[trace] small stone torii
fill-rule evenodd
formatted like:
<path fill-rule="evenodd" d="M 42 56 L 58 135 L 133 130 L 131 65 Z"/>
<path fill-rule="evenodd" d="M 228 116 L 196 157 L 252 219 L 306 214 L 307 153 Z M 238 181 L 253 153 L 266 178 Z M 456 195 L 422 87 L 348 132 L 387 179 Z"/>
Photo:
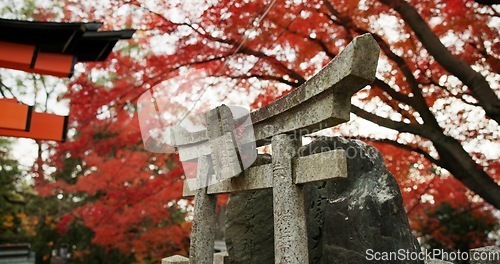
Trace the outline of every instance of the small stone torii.
<path fill-rule="evenodd" d="M 254 133 L 251 139 L 243 139 L 245 144 L 252 144 L 256 154 L 255 148 L 269 143 L 270 138 L 272 149 L 272 164 L 255 165 L 244 170 L 242 159 L 235 149 L 243 146 L 236 144 L 234 135 L 235 121 L 228 107 L 224 105 L 208 111 L 205 115 L 207 130 L 190 132 L 174 126 L 171 141 L 177 147 L 181 161 L 198 160 L 198 174 L 206 173 L 210 183 L 192 192 L 189 188 L 189 179 L 185 181 L 184 196 L 195 195 L 194 206 L 194 215 L 189 259 L 181 256 L 174 256 L 162 259 L 162 264 L 175 263 L 214 264 L 214 250 L 216 211 L 216 194 L 272 188 L 273 192 L 275 263 L 298 264 L 309 263 L 308 254 L 305 211 L 303 196 L 303 184 L 347 176 L 347 164 L 344 150 L 333 150 L 298 158 L 297 151 L 301 144 L 301 136 L 349 121 L 351 96 L 374 80 L 380 51 L 379 46 L 369 33 L 357 37 L 337 56 L 319 72 L 295 90 L 265 107 L 250 113 Z M 227 255 L 215 254 L 215 263 L 226 263 Z"/>

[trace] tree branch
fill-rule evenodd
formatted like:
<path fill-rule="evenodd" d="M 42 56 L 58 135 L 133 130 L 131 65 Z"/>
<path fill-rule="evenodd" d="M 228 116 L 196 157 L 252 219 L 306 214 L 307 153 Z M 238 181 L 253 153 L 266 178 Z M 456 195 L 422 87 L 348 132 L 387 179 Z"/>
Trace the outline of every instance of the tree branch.
<path fill-rule="evenodd" d="M 485 172 L 481 166 L 477 164 L 463 148 L 463 147 L 457 140 L 452 137 L 444 135 L 441 131 L 437 131 L 431 127 L 415 124 L 408 124 L 391 120 L 368 112 L 354 105 L 351 105 L 351 111 L 360 117 L 382 126 L 402 132 L 406 132 L 421 136 L 431 140 L 439 155 L 444 168 L 471 190 L 482 197 L 486 201 L 497 208 L 500 208 L 500 186 Z"/>
<path fill-rule="evenodd" d="M 357 26 L 351 18 L 343 15 L 335 9 L 335 8 L 329 1 L 325 0 L 324 3 L 329 11 L 340 20 L 340 21 L 345 27 L 350 28 L 359 35 L 370 33 L 377 42 L 384 53 L 390 60 L 396 64 L 405 77 L 408 84 L 414 96 L 410 101 L 400 96 L 396 96 L 393 92 L 391 96 L 397 100 L 397 98 L 403 99 L 403 102 L 411 106 L 419 112 L 424 122 L 432 126 L 436 129 L 441 129 L 434 115 L 430 110 L 420 89 L 419 84 L 415 78 L 410 68 L 404 59 L 404 58 L 394 53 L 388 43 L 379 35 L 368 31 Z M 394 89 L 390 88 L 385 90 L 388 93 Z"/>
<path fill-rule="evenodd" d="M 428 85 L 433 85 L 440 88 L 452 97 L 456 98 L 469 105 L 476 106 L 481 106 L 476 103 L 471 102 L 467 101 L 464 97 L 459 94 L 454 94 L 445 86 L 441 85 L 437 82 L 431 79 L 430 78 Z"/>
<path fill-rule="evenodd" d="M 431 140 L 436 139 L 437 141 L 438 137 L 433 133 L 431 133 L 432 129 L 424 126 L 425 125 L 417 124 L 413 123 L 409 124 L 402 122 L 396 121 L 373 114 L 369 112 L 354 105 L 351 105 L 351 112 L 362 118 L 384 127 L 396 130 L 402 132 L 406 132 L 418 135 L 427 138 Z"/>
<path fill-rule="evenodd" d="M 6 85 L 0 80 L 0 91 L 3 97 L 6 97 L 4 91 L 4 89 L 10 93 L 10 95 L 14 97 L 15 98 L 16 98 L 12 92 L 11 88 Z"/>
<path fill-rule="evenodd" d="M 427 233 L 431 235 L 445 225 L 450 222 L 456 217 L 466 213 L 469 213 L 477 209 L 484 207 L 484 204 L 477 204 L 477 205 L 469 207 L 467 210 L 461 210 L 459 211 L 455 210 L 452 215 L 445 219 L 440 219 L 439 223 L 440 224 L 431 229 L 426 232 Z M 443 203 L 439 204 L 442 205 L 442 204 Z M 458 208 L 453 208 L 456 209 Z"/>
<path fill-rule="evenodd" d="M 410 4 L 403 0 L 379 0 L 383 3 L 393 8 L 405 21 L 410 28 L 414 31 L 416 36 L 427 50 L 443 68 L 454 75 L 464 83 L 470 90 L 479 103 L 484 109 L 487 116 L 499 123 L 500 123 L 500 101 L 486 80 L 484 76 L 474 70 L 464 61 L 456 57 L 445 47 L 420 15 Z"/>
<path fill-rule="evenodd" d="M 280 26 L 281 28 L 282 29 L 290 33 L 304 38 L 318 45 L 325 53 L 330 59 L 332 59 L 338 54 L 331 52 L 326 43 L 321 40 L 323 39 L 317 38 L 313 38 L 309 35 L 300 33 L 296 30 L 291 30 L 288 26 L 284 26 L 280 24 L 280 21 L 272 20 L 275 24 Z"/>
<path fill-rule="evenodd" d="M 417 146 L 411 146 L 406 144 L 400 143 L 394 140 L 387 139 L 383 139 L 367 137 L 345 137 L 347 138 L 360 139 L 360 140 L 376 142 L 380 143 L 389 144 L 399 148 L 413 152 L 420 154 L 429 161 L 441 167 L 444 165 L 440 160 L 433 157 L 426 151 L 424 149 L 420 148 Z"/>
<path fill-rule="evenodd" d="M 406 95 L 396 91 L 388 84 L 384 81 L 378 78 L 376 78 L 373 83 L 373 85 L 374 85 L 380 89 L 388 94 L 389 96 L 398 101 L 413 107 L 414 106 L 414 102 L 410 97 Z"/>
<path fill-rule="evenodd" d="M 255 74 L 237 75 L 226 75 L 228 74 L 215 75 L 212 77 L 225 77 L 235 79 L 245 79 L 256 78 L 262 80 L 270 80 L 275 81 L 286 84 L 292 87 L 298 87 L 299 85 L 295 82 L 287 80 L 281 77 L 269 75 L 265 75 L 259 74 L 253 73 Z"/>
<path fill-rule="evenodd" d="M 273 56 L 268 55 L 261 51 L 259 51 L 253 50 L 244 46 L 242 46 L 239 53 L 241 53 L 254 56 L 259 58 L 263 58 L 272 64 L 276 66 L 285 72 L 285 74 L 289 75 L 291 77 L 296 80 L 296 83 L 300 84 L 305 82 L 306 81 L 302 76 L 302 75 L 293 70 L 290 69 L 280 61 Z M 237 42 L 235 42 L 236 46 Z"/>
<path fill-rule="evenodd" d="M 180 26 L 187 26 L 195 32 L 202 37 L 212 41 L 229 45 L 233 46 L 234 52 L 232 53 L 240 53 L 250 55 L 267 60 L 267 61 L 283 71 L 285 75 L 286 74 L 295 79 L 298 84 L 300 84 L 306 81 L 300 74 L 286 66 L 283 62 L 279 60 L 274 56 L 268 55 L 261 51 L 254 50 L 244 45 L 240 42 L 236 40 L 217 37 L 213 36 L 206 30 L 199 25 L 198 24 L 196 29 L 192 24 L 183 22 L 184 23 L 175 23 L 169 20 L 162 15 L 149 9 L 149 8 L 143 6 L 139 3 L 131 3 L 134 5 L 139 7 L 153 14 L 159 18 L 173 25 Z"/>

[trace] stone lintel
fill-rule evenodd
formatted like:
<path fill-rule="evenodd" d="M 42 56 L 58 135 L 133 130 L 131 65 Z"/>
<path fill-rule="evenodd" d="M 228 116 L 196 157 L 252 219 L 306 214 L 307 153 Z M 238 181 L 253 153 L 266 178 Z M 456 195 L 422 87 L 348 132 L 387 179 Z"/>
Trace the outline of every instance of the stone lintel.
<path fill-rule="evenodd" d="M 344 150 L 333 150 L 296 158 L 293 164 L 294 178 L 294 184 L 303 184 L 311 182 L 330 180 L 336 178 L 343 177 L 347 177 L 347 165 Z M 262 165 L 250 167 L 238 176 L 231 179 L 224 180 L 215 184 L 208 186 L 207 190 L 208 194 L 217 194 L 256 190 L 269 188 L 273 188 L 273 171 L 271 163 Z M 188 182 L 196 179 L 187 179 L 184 183 L 183 196 L 193 196 L 196 192 L 190 190 Z"/>
<path fill-rule="evenodd" d="M 350 97 L 355 93 L 374 80 L 380 49 L 377 43 L 369 33 L 355 38 L 334 59 L 316 74 L 299 87 L 287 95 L 264 107 L 252 113 L 252 122 L 260 122 L 282 113 L 324 92 L 345 93 Z M 347 77 L 358 77 L 351 79 L 356 79 L 360 81 L 349 86 L 338 86 Z"/>
<path fill-rule="evenodd" d="M 269 188 L 273 188 L 272 173 L 272 165 L 270 164 L 263 165 L 251 167 L 246 170 L 240 175 L 231 179 L 228 179 L 215 184 L 208 187 L 208 193 L 211 194 L 229 193 L 243 191 L 248 191 Z"/>
<path fill-rule="evenodd" d="M 333 150 L 325 152 L 310 155 L 298 158 L 295 162 L 295 184 L 302 184 L 312 182 L 328 180 L 339 177 L 347 178 L 347 162 L 344 150 Z"/>
<path fill-rule="evenodd" d="M 259 122 L 254 123 L 255 138 L 257 146 L 261 146 L 269 143 L 269 139 L 274 135 L 279 134 L 288 134 L 292 133 L 299 137 L 303 135 L 310 134 L 348 121 L 350 112 L 350 95 L 336 95 L 332 93 L 325 93 L 317 96 L 300 104 L 300 106 L 292 108 L 271 118 L 266 119 Z"/>

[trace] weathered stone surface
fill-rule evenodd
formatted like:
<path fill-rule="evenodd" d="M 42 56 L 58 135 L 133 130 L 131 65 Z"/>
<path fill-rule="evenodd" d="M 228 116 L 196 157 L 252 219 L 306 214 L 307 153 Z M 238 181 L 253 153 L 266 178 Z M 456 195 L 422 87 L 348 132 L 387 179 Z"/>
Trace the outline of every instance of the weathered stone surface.
<path fill-rule="evenodd" d="M 239 174 L 244 169 L 241 163 L 241 159 L 237 150 L 237 145 L 234 138 L 233 131 L 235 128 L 234 121 L 229 106 L 223 105 L 206 112 L 207 134 L 210 140 L 212 162 L 215 173 L 215 179 L 218 181 L 229 179 Z"/>
<path fill-rule="evenodd" d="M 298 158 L 293 165 L 293 175 L 295 184 L 302 184 L 319 181 L 328 180 L 338 177 L 347 177 L 347 166 L 344 150 L 333 150 L 322 153 Z M 219 194 L 223 193 L 247 191 L 270 188 L 273 188 L 273 169 L 272 164 L 256 164 L 242 172 L 239 176 L 224 180 L 208 186 L 207 194 Z M 189 186 L 200 186 L 196 183 L 196 179 L 185 179 L 183 194 L 185 196 L 192 196 L 196 193 Z"/>
<path fill-rule="evenodd" d="M 273 215 L 272 211 L 273 206 L 272 189 L 261 190 L 231 194 L 226 210 L 226 244 L 231 264 L 238 264 L 254 263 L 263 264 L 274 264 L 274 240 L 273 236 L 274 232 Z M 257 165 L 269 164 L 272 161 L 270 155 L 259 155 L 256 161 Z"/>
<path fill-rule="evenodd" d="M 225 236 L 226 246 L 230 257 L 230 263 L 235 264 L 274 264 L 274 229 L 272 207 L 273 209 L 272 189 L 261 190 L 232 194 L 226 209 L 226 238 Z"/>
<path fill-rule="evenodd" d="M 183 256 L 177 255 L 175 255 L 170 257 L 164 258 L 162 260 L 162 264 L 189 264 L 189 259 Z"/>
<path fill-rule="evenodd" d="M 487 264 L 500 263 L 500 247 L 494 246 L 490 246 L 486 247 L 478 248 L 470 250 L 470 264 Z"/>
<path fill-rule="evenodd" d="M 319 181 L 329 180 L 338 177 L 347 177 L 347 166 L 344 150 L 333 150 L 324 153 L 301 157 L 295 160 L 293 167 L 293 178 L 295 184 L 302 184 Z M 249 191 L 269 188 L 273 188 L 273 169 L 272 164 L 256 164 L 242 172 L 239 176 L 224 180 L 208 186 L 207 194 L 235 193 L 233 192 Z M 185 179 L 183 194 L 185 196 L 192 196 L 196 193 L 189 186 L 198 186 L 195 179 Z M 326 165 L 326 161 L 332 162 Z"/>
<path fill-rule="evenodd" d="M 309 258 L 307 240 L 304 201 L 304 184 L 294 184 L 308 182 L 311 177 L 315 181 L 332 178 L 324 175 L 316 176 L 300 166 L 301 161 L 295 158 L 300 141 L 298 136 L 311 133 L 349 120 L 350 96 L 374 80 L 379 54 L 379 46 L 369 33 L 356 38 L 327 66 L 297 89 L 273 103 L 250 114 L 255 130 L 255 139 L 251 137 L 250 142 L 236 143 L 231 130 L 234 129 L 233 119 L 228 111 L 222 113 L 219 108 L 209 111 L 206 116 L 207 131 L 190 133 L 182 129 L 172 130 L 168 136 L 171 144 L 180 148 L 182 160 L 191 160 L 195 155 L 193 145 L 197 143 L 205 144 L 209 138 L 211 161 L 203 160 L 197 164 L 206 172 L 207 180 L 201 179 L 201 183 L 214 183 L 208 169 L 203 169 L 210 164 L 215 165 L 215 180 L 226 180 L 238 174 L 244 168 L 240 153 L 236 152 L 235 143 L 238 147 L 255 142 L 258 147 L 271 138 L 274 156 L 272 160 L 272 190 L 274 223 L 274 258 L 276 263 L 307 263 Z M 196 191 L 190 258 L 191 263 L 213 263 L 213 243 L 215 220 L 215 203 L 214 196 L 207 194 L 207 187 Z M 382 204 L 392 198 L 390 190 L 384 189 L 377 195 L 383 195 L 376 200 Z M 342 171 L 323 170 L 321 174 L 333 174 L 337 177 Z M 301 160 L 309 166 L 314 163 L 314 157 Z M 367 189 L 363 189 L 360 199 L 365 198 Z M 326 244 L 323 248 L 326 249 L 336 245 Z M 294 171 L 308 175 L 294 175 Z M 184 145 L 189 145 L 189 149 L 182 149 Z M 296 139 L 291 139 L 288 135 L 294 135 Z M 227 131 L 229 133 L 227 138 L 223 138 Z M 215 141 L 222 137 L 221 143 Z M 294 167 L 297 161 L 299 167 Z M 320 202 L 317 206 L 322 207 Z"/>
<path fill-rule="evenodd" d="M 347 178 L 347 164 L 344 150 L 334 150 L 325 152 L 302 157 L 297 158 L 294 165 L 295 184 L 303 184 L 313 182 L 328 180 L 339 177 Z"/>
<path fill-rule="evenodd" d="M 306 174 L 309 170 L 297 170 L 296 163 L 300 166 L 301 161 L 295 158 L 299 140 L 294 140 L 289 137 L 290 133 L 296 137 L 339 124 L 349 120 L 350 96 L 374 80 L 379 54 L 379 48 L 372 36 L 366 34 L 356 38 L 327 66 L 300 87 L 277 101 L 250 114 L 255 130 L 255 145 L 259 146 L 271 138 L 274 156 L 272 160 L 273 180 L 272 184 L 274 224 L 274 258 L 276 263 L 307 263 L 309 258 L 306 231 L 303 184 L 295 184 L 298 178 L 298 183 L 307 183 L 311 177 L 315 181 L 332 178 L 309 174 L 305 177 L 294 175 L 294 170 Z M 214 144 L 215 140 L 224 134 L 223 126 L 230 122 L 213 123 L 222 116 L 216 109 L 209 112 L 206 119 L 208 128 L 205 135 L 201 133 L 189 135 L 170 133 L 171 142 L 176 146 L 189 145 L 211 139 L 211 151 L 215 158 L 216 167 L 230 166 L 226 174 L 224 170 L 215 171 L 218 180 L 229 179 L 224 174 L 236 176 L 235 171 L 242 167 L 242 160 L 234 150 L 234 138 L 223 142 L 230 142 L 219 150 L 220 144 Z M 195 202 L 195 214 L 193 226 L 190 263 L 211 263 L 214 257 L 207 255 L 212 252 L 209 247 L 213 242 L 211 233 L 213 196 L 209 195 L 203 189 L 197 191 Z M 312 164 L 313 159 L 305 158 L 304 162 Z M 189 159 L 193 156 L 182 154 L 183 158 Z M 201 207 L 208 205 L 209 211 Z M 341 173 L 334 171 L 336 177 Z M 246 145 L 246 141 L 237 144 Z M 328 169 L 320 172 L 330 172 Z M 201 227 L 206 227 L 205 232 Z"/>
<path fill-rule="evenodd" d="M 273 136 L 272 141 L 273 157 L 272 155 L 273 173 L 273 202 L 274 224 L 275 263 L 300 264 L 307 263 L 308 258 L 306 225 L 303 186 L 295 185 L 292 174 L 293 167 L 292 162 L 298 147 L 300 146 L 300 141 L 292 138 L 288 135 L 282 134 Z"/>
<path fill-rule="evenodd" d="M 211 146 L 208 140 L 203 142 L 194 144 L 186 145 L 184 145 L 178 148 L 179 158 L 180 161 L 189 161 L 194 160 L 200 157 L 200 156 L 209 155 L 212 153 Z"/>
<path fill-rule="evenodd" d="M 315 130 L 319 130 L 345 122 L 349 120 L 350 99 L 353 94 L 374 80 L 380 49 L 376 42 L 369 33 L 356 38 L 326 66 L 318 73 L 295 90 L 272 103 L 250 114 L 254 123 L 255 137 L 258 146 L 260 141 L 277 134 L 293 132 L 297 134 L 308 134 Z"/>
<path fill-rule="evenodd" d="M 183 185 L 183 196 L 187 197 L 188 196 L 194 196 L 196 193 L 196 189 L 193 190 L 192 191 L 190 186 L 194 186 L 195 187 L 197 186 L 196 179 L 185 179 Z"/>
<path fill-rule="evenodd" d="M 202 143 L 208 141 L 207 131 L 206 130 L 202 130 L 193 132 L 188 130 L 181 126 L 173 126 L 167 132 L 170 136 L 170 141 L 171 145 L 179 147 L 180 146 L 184 145 L 188 145 L 198 143 Z"/>
<path fill-rule="evenodd" d="M 425 260 L 425 264 L 452 264 L 452 262 L 450 262 L 438 259 L 431 259 L 429 260 Z"/>
<path fill-rule="evenodd" d="M 229 257 L 227 252 L 225 251 L 223 252 L 219 252 L 214 254 L 214 264 L 229 264 Z"/>
<path fill-rule="evenodd" d="M 349 263 L 369 263 L 365 257 L 366 250 L 371 249 L 376 252 L 394 252 L 400 249 L 407 249 L 413 251 L 419 251 L 419 244 L 413 236 L 407 219 L 398 185 L 393 176 L 387 171 L 382 156 L 376 149 L 357 140 L 334 139 L 322 138 L 302 148 L 302 154 L 309 154 L 328 149 L 346 149 L 348 172 L 348 178 L 340 180 L 317 184 L 306 185 L 305 190 L 308 207 L 308 225 L 310 257 L 312 263 L 330 263 L 331 256 L 337 256 L 340 260 L 349 258 Z"/>
<path fill-rule="evenodd" d="M 190 257 L 189 255 L 190 262 L 195 264 L 202 263 L 213 263 L 215 233 L 216 221 L 216 213 L 215 209 L 217 197 L 213 195 L 206 194 L 206 188 L 203 188 L 196 191 L 194 206 L 194 210 L 193 225 L 191 234 Z"/>
<path fill-rule="evenodd" d="M 371 249 L 375 251 L 396 251 L 400 249 L 419 251 L 419 245 L 416 239 L 412 236 L 397 183 L 393 177 L 386 169 L 381 155 L 377 150 L 359 141 L 346 140 L 341 138 L 321 138 L 308 145 L 301 148 L 300 155 L 307 155 L 335 149 L 345 149 L 347 158 L 348 177 L 315 184 L 305 184 L 304 189 L 305 193 L 309 255 L 309 263 L 375 263 L 366 259 L 366 250 Z M 262 259 L 247 258 L 249 253 L 255 256 L 268 256 L 272 250 L 271 233 L 272 218 L 272 205 L 269 201 L 270 192 L 258 191 L 253 193 L 231 195 L 227 211 L 226 240 L 231 261 L 235 263 L 273 263 Z M 269 232 L 268 236 L 262 238 L 262 233 L 248 232 L 236 232 L 235 223 L 239 223 L 240 229 L 251 226 L 248 230 L 265 230 Z M 253 248 L 250 252 L 241 242 L 252 241 Z M 254 241 L 259 241 L 256 248 Z M 420 263 L 407 261 L 406 263 Z"/>
<path fill-rule="evenodd" d="M 208 193 L 212 194 L 234 192 L 255 190 L 259 189 L 272 188 L 273 184 L 272 169 L 272 164 L 263 164 L 265 165 L 255 166 L 251 167 L 246 170 L 240 175 L 231 179 L 224 180 L 208 187 Z"/>

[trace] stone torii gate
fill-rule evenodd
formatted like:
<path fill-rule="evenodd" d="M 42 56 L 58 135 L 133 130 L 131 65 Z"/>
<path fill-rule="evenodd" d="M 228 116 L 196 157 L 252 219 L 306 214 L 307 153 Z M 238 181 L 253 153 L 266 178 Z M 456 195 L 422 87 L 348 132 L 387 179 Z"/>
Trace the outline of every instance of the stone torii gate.
<path fill-rule="evenodd" d="M 208 183 L 193 191 L 189 189 L 189 179 L 185 181 L 184 195 L 195 195 L 193 225 L 189 258 L 175 256 L 163 259 L 162 263 L 182 263 L 209 264 L 214 263 L 215 218 L 216 194 L 272 188 L 273 192 L 275 263 L 298 264 L 308 263 L 308 254 L 305 211 L 303 196 L 303 184 L 347 176 L 345 150 L 334 150 L 298 158 L 297 151 L 301 144 L 301 136 L 349 121 L 351 96 L 374 80 L 379 56 L 379 47 L 371 35 L 365 34 L 354 39 L 346 48 L 318 73 L 294 91 L 266 106 L 250 114 L 255 134 L 251 139 L 243 139 L 243 144 L 252 144 L 256 147 L 268 144 L 270 138 L 272 149 L 272 163 L 255 166 L 244 169 L 243 160 L 235 149 L 243 146 L 235 143 L 234 131 L 236 122 L 227 106 L 220 106 L 205 114 L 207 129 L 202 131 L 190 132 L 174 127 L 170 142 L 178 148 L 181 161 L 198 160 L 198 173 L 208 174 Z"/>

